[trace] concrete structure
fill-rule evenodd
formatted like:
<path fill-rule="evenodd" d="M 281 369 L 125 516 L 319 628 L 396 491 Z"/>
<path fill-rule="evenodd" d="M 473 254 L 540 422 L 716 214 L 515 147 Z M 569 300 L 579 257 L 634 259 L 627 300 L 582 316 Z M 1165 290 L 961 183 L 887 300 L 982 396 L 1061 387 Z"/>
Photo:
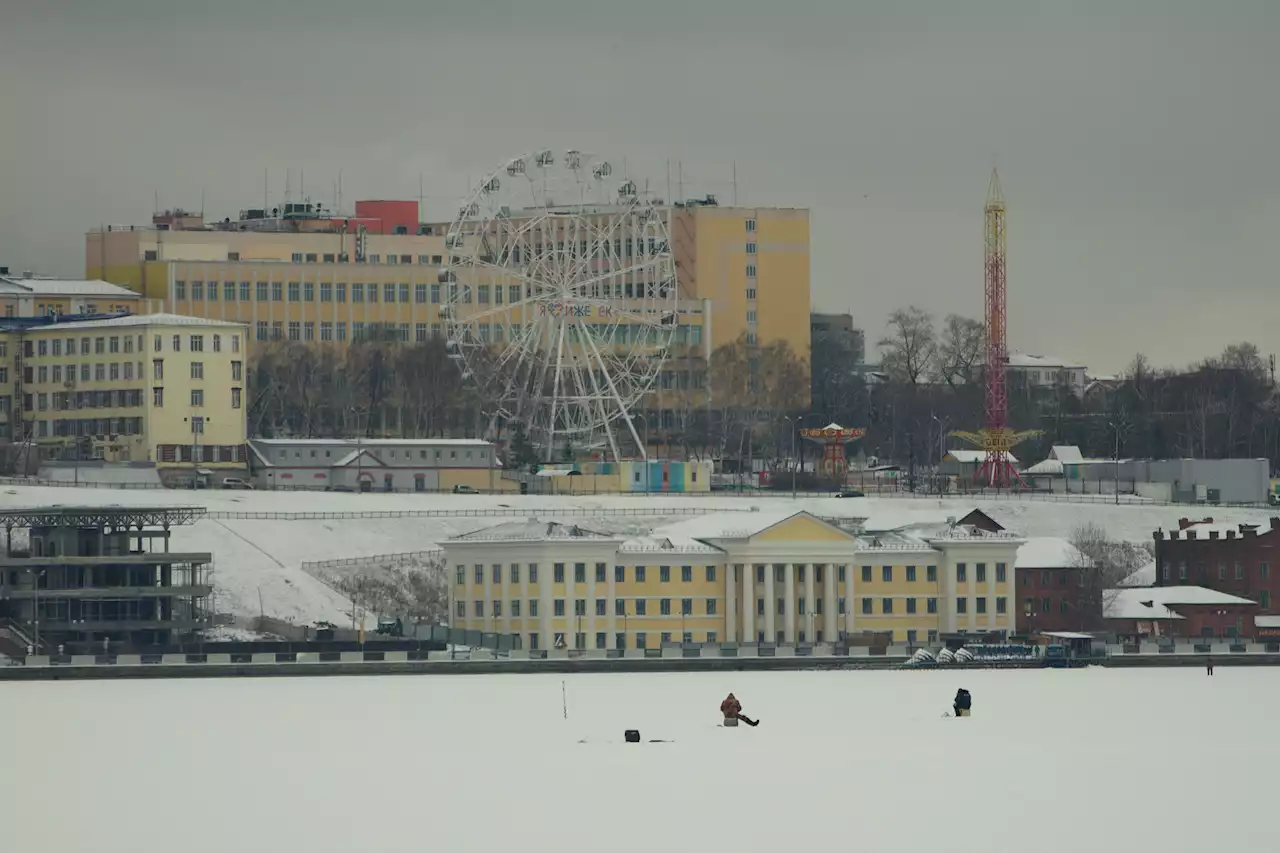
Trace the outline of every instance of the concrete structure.
<path fill-rule="evenodd" d="M 100 280 L 66 280 L 30 275 L 14 276 L 0 273 L 0 310 L 5 318 L 22 318 L 49 315 L 74 315 L 108 313 L 140 313 L 144 301 L 138 294 L 126 288 Z"/>
<path fill-rule="evenodd" d="M 264 488 L 328 489 L 337 487 L 363 491 L 407 491 L 424 492 L 449 491 L 460 485 L 483 491 L 515 491 L 519 486 L 503 477 L 494 446 L 479 439 L 252 439 L 249 443 L 252 453 L 252 466 L 257 483 Z"/>
<path fill-rule="evenodd" d="M 1101 619 L 1101 601 L 1089 602 L 1083 590 L 1086 559 L 1077 548 L 1065 539 L 1054 537 L 1029 538 L 1019 549 L 1015 564 L 1017 584 L 1021 602 L 1017 610 L 1017 633 L 1021 635 L 1044 632 L 1067 632 L 1096 629 Z"/>
<path fill-rule="evenodd" d="M 1254 638 L 1257 604 L 1251 600 L 1199 586 L 1167 586 L 1169 587 L 1131 588 L 1108 591 L 1104 605 L 1104 614 L 1109 630 L 1126 641 L 1157 637 L 1247 639 Z"/>
<path fill-rule="evenodd" d="M 1053 356 L 1019 353 L 1009 354 L 1007 372 L 1012 377 L 1018 377 L 1028 386 L 1035 388 L 1052 388 L 1065 387 L 1078 396 L 1085 390 L 1087 370 L 1086 366 Z"/>
<path fill-rule="evenodd" d="M 1016 599 L 1014 574 L 1010 570 L 1021 538 L 957 523 L 909 525 L 887 530 L 845 529 L 800 511 L 715 514 L 662 527 L 640 537 L 605 533 L 533 518 L 458 536 L 443 543 L 447 562 L 453 569 L 453 628 L 513 636 L 526 649 L 644 649 L 671 643 L 826 644 L 864 632 L 881 632 L 910 645 L 935 642 L 942 633 L 1012 631 L 1015 623 L 1009 604 Z"/>
<path fill-rule="evenodd" d="M 243 211 L 237 220 L 211 224 L 183 210 L 156 215 L 151 226 L 112 226 L 86 235 L 86 273 L 126 287 L 152 300 L 155 309 L 249 324 L 256 342 L 292 340 L 343 345 L 365 336 L 384 335 L 399 342 L 423 342 L 443 335 L 441 268 L 446 262 L 445 224 L 409 224 L 418 218 L 416 202 L 356 202 L 358 216 L 342 217 L 323 210 Z M 744 336 L 751 346 L 784 339 L 801 358 L 809 358 L 809 213 L 802 209 L 720 207 L 713 198 L 670 205 L 670 239 L 680 286 L 675 349 L 644 416 L 653 433 L 678 429 L 690 396 L 706 397 L 706 363 L 713 348 Z M 529 322 L 527 305 L 493 317 L 490 334 L 509 340 L 512 330 Z M 521 300 L 518 284 L 506 295 L 508 303 Z"/>
<path fill-rule="evenodd" d="M 1156 585 L 1161 587 L 1194 584 L 1257 602 L 1259 613 L 1274 613 L 1273 605 L 1280 602 L 1280 584 L 1271 568 L 1280 539 L 1280 518 L 1271 518 L 1269 525 L 1231 524 L 1215 523 L 1213 517 L 1197 521 L 1181 518 L 1176 530 L 1158 530 L 1153 534 L 1156 565 Z"/>
<path fill-rule="evenodd" d="M 240 324 L 161 314 L 124 316 L 35 324 L 0 321 L 0 384 L 7 393 L 0 396 L 0 412 L 13 439 L 32 439 L 45 457 L 155 462 L 163 479 L 210 479 L 221 474 L 245 472 L 246 420 L 245 367 L 248 357 L 246 330 Z"/>
<path fill-rule="evenodd" d="M 103 648 L 145 646 L 181 641 L 211 625 L 210 553 L 171 553 L 169 543 L 172 526 L 190 523 L 205 512 L 204 508 L 60 507 L 0 510 L 0 524 L 5 530 L 6 554 L 0 561 L 0 618 L 13 619 L 40 648 L 56 648 L 61 644 L 106 642 Z M 15 530 L 28 533 L 28 551 L 18 551 L 12 542 Z"/>
<path fill-rule="evenodd" d="M 1190 459 L 1134 461 L 1131 479 L 1138 484 L 1162 484 L 1167 487 L 1167 499 L 1165 491 L 1137 490 L 1144 496 L 1181 502 L 1212 503 L 1266 503 L 1270 490 L 1270 461 L 1264 458 L 1256 459 Z M 1125 479 L 1123 462 L 1120 469 L 1121 481 Z"/>
<path fill-rule="evenodd" d="M 852 362 L 844 367 L 851 369 L 853 365 L 865 363 L 866 355 L 865 331 L 854 325 L 851 313 L 824 313 L 812 312 L 810 316 L 810 333 L 811 341 L 817 341 L 820 337 L 827 336 L 840 344 L 840 348 L 850 353 Z"/>

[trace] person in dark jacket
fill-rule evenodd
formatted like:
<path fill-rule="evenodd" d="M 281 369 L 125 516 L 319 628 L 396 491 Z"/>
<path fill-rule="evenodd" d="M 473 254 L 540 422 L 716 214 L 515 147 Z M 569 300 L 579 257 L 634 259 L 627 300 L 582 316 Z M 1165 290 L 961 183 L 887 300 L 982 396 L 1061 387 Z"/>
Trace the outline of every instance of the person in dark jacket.
<path fill-rule="evenodd" d="M 953 704 L 953 709 L 956 717 L 969 716 L 972 703 L 971 695 L 966 689 L 959 689 L 956 695 Z"/>

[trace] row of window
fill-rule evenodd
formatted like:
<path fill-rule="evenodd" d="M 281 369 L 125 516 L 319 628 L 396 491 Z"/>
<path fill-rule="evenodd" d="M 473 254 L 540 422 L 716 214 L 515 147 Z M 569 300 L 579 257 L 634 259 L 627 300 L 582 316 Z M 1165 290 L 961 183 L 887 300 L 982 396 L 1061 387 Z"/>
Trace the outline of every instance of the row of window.
<path fill-rule="evenodd" d="M 674 632 L 627 632 L 623 631 L 614 633 L 614 649 L 628 649 L 629 638 L 634 638 L 635 649 L 643 650 L 650 647 L 650 633 L 663 645 L 674 643 Z M 571 641 L 573 649 L 582 650 L 586 649 L 587 634 L 578 632 L 570 635 L 567 640 L 564 633 L 556 633 L 553 639 L 553 647 L 564 650 Z M 704 642 L 709 645 L 718 644 L 718 635 L 716 631 L 697 632 L 685 631 L 681 635 L 684 644 L 692 644 L 696 642 Z M 607 649 L 607 632 L 596 632 L 594 636 L 594 649 Z M 535 632 L 528 634 L 528 649 L 533 650 L 540 650 L 540 634 Z M 512 635 L 517 648 L 521 647 L 524 635 L 516 633 Z"/>
<path fill-rule="evenodd" d="M 23 341 L 23 353 L 25 358 L 128 353 L 144 352 L 144 335 L 138 335 L 54 338 L 42 338 L 36 341 L 28 340 Z M 186 335 L 189 352 L 205 352 L 206 335 L 201 333 Z M 215 333 L 207 336 L 211 351 L 217 353 L 223 350 L 223 335 Z M 174 352 L 182 352 L 184 335 L 174 333 L 171 338 L 171 347 Z M 230 351 L 236 353 L 240 351 L 240 334 L 231 334 L 230 339 Z M 153 352 L 162 352 L 164 336 L 156 333 L 153 342 Z M 0 357 L 7 357 L 7 342 L 0 341 Z"/>
<path fill-rule="evenodd" d="M 956 583 L 969 583 L 969 567 L 967 563 L 956 563 L 955 573 Z M 974 583 L 987 583 L 987 564 L 977 563 L 973 565 Z M 1000 583 L 1007 582 L 1007 563 L 995 563 L 995 582 Z M 892 583 L 895 579 L 894 566 L 886 565 L 881 568 L 881 580 L 886 583 Z M 863 583 L 873 583 L 873 566 L 863 565 L 861 569 L 861 579 Z M 905 569 L 905 579 L 908 583 L 918 581 L 917 567 L 909 564 Z M 937 566 L 927 566 L 925 583 L 937 583 Z"/>
<path fill-rule="evenodd" d="M 190 389 L 189 407 L 198 408 L 205 406 L 205 389 Z M 232 409 L 241 409 L 243 402 L 242 388 L 234 387 L 230 389 L 229 403 Z M 154 386 L 152 390 L 152 405 L 156 408 L 163 408 L 165 403 L 164 386 Z M 203 432 L 203 418 L 192 418 L 192 432 Z"/>
<path fill-rule="evenodd" d="M 111 391 L 67 392 L 24 394 L 24 411 L 72 411 L 89 408 L 136 408 L 142 406 L 142 393 L 140 389 L 116 389 Z"/>
<path fill-rule="evenodd" d="M 1246 576 L 1246 568 L 1243 563 L 1238 562 L 1234 563 L 1234 579 L 1243 580 Z M 1258 567 L 1258 577 L 1262 580 L 1269 579 L 1269 562 L 1259 562 Z M 1186 562 L 1181 562 L 1177 564 L 1178 579 L 1185 582 L 1188 578 L 1188 567 Z M 1218 562 L 1218 580 L 1224 580 L 1228 579 L 1228 564 L 1224 562 Z M 1166 563 L 1161 566 L 1162 579 L 1168 582 L 1171 578 L 1171 563 Z M 1200 574 L 1202 578 L 1207 577 L 1207 570 L 1203 563 L 1200 567 Z"/>
<path fill-rule="evenodd" d="M 918 614 L 918 599 L 913 597 L 904 599 L 881 598 L 879 610 L 875 608 L 876 598 L 863 597 L 860 602 L 862 615 Z M 643 617 L 652 615 L 673 616 L 671 598 L 654 599 L 658 602 L 657 614 L 649 614 L 649 599 L 641 598 L 628 599 L 614 598 L 614 615 Z M 718 616 L 718 598 L 696 599 L 686 598 L 680 600 L 679 616 Z M 988 598 L 974 596 L 974 613 L 981 615 L 989 613 Z M 573 616 L 588 616 L 588 599 L 574 599 Z M 594 602 L 594 616 L 608 616 L 608 599 L 598 597 Z M 959 597 L 955 600 L 955 613 L 962 616 L 969 613 L 969 597 Z M 509 602 L 509 618 L 522 618 L 522 601 L 516 598 Z M 566 599 L 554 599 L 552 616 L 566 617 Z M 472 617 L 485 618 L 485 600 L 472 600 Z M 525 611 L 530 619 L 539 617 L 539 599 L 529 599 Z M 925 598 L 925 613 L 935 615 L 939 612 L 938 598 Z M 995 614 L 1008 613 L 1007 597 L 995 597 Z M 503 600 L 493 600 L 491 616 L 497 619 L 503 617 Z M 801 616 L 809 615 L 806 599 L 796 598 L 796 613 Z M 459 600 L 455 602 L 455 614 L 463 619 L 467 616 L 465 600 Z M 756 598 L 756 615 L 764 616 L 766 612 L 766 599 Z M 823 598 L 815 599 L 812 615 L 824 615 Z M 786 616 L 786 599 L 776 599 L 776 614 Z M 846 614 L 846 598 L 837 599 L 837 614 Z M 700 610 L 695 614 L 695 601 L 701 602 Z M 628 612 L 628 601 L 633 603 L 632 612 Z"/>
<path fill-rule="evenodd" d="M 349 259 L 349 253 L 292 253 L 292 262 L 297 263 L 316 263 L 321 262 L 326 264 L 341 263 L 347 263 Z M 391 265 L 409 265 L 414 263 L 415 255 L 411 254 L 386 254 L 385 259 L 379 254 L 365 254 L 364 262 L 372 264 L 385 263 Z M 432 265 L 439 266 L 444 258 L 440 255 L 417 254 L 416 258 L 419 265 Z M 228 260 L 239 260 L 238 253 L 232 253 L 237 256 Z"/>
<path fill-rule="evenodd" d="M 574 583 L 585 585 L 588 571 L 586 563 L 574 563 L 573 568 Z M 594 578 L 596 583 L 607 583 L 608 563 L 594 563 Z M 553 568 L 553 583 L 560 584 L 565 583 L 567 563 L 554 563 Z M 489 575 L 493 583 L 501 584 L 505 566 L 492 564 Z M 509 564 L 508 575 L 511 583 L 521 583 L 521 564 Z M 486 566 L 477 563 L 474 567 L 474 583 L 480 586 L 485 582 Z M 636 583 L 646 583 L 648 566 L 635 566 L 632 575 Z M 680 566 L 680 582 L 693 582 L 695 570 L 693 566 Z M 717 577 L 717 566 L 707 565 L 699 573 L 708 582 L 715 582 Z M 672 566 L 657 566 L 660 583 L 672 582 Z M 539 566 L 535 562 L 527 565 L 528 583 L 538 584 Z M 627 566 L 614 566 L 613 572 L 615 583 L 625 583 L 627 579 Z M 466 566 L 458 565 L 455 572 L 456 585 L 464 585 L 467 579 Z"/>
<path fill-rule="evenodd" d="M 193 443 L 189 445 L 160 444 L 157 448 L 159 462 L 175 462 L 196 463 L 235 462 L 242 463 L 246 461 L 246 450 L 244 445 L 234 445 L 230 446 Z"/>
<path fill-rule="evenodd" d="M 91 435 L 118 435 L 135 436 L 143 434 L 142 418 L 137 417 L 109 418 L 56 419 L 51 422 L 51 431 L 52 437 L 67 437 Z M 39 423 L 50 423 L 46 420 Z"/>
<path fill-rule="evenodd" d="M 409 283 L 317 282 L 294 281 L 286 282 L 208 282 L 175 280 L 173 288 L 174 302 L 233 302 L 348 303 L 348 296 L 351 303 L 426 304 L 440 305 L 446 301 L 466 304 L 503 305 L 520 306 L 531 294 L 531 287 L 518 285 L 487 285 L 451 284 L 446 292 L 444 284 Z M 665 296 L 669 292 L 664 282 L 613 282 L 605 280 L 594 283 L 585 295 L 597 297 L 635 299 Z"/>

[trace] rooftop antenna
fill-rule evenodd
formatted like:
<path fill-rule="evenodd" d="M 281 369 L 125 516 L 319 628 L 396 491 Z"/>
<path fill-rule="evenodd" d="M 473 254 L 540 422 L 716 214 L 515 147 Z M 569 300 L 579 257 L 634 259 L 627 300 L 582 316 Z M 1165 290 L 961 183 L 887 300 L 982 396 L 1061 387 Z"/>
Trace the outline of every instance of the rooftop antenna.
<path fill-rule="evenodd" d="M 736 165 L 736 159 L 732 161 L 732 205 L 737 208 L 737 188 Z"/>
<path fill-rule="evenodd" d="M 201 191 L 200 204 L 200 213 L 202 219 L 204 217 L 205 207 L 205 191 L 203 187 Z"/>
<path fill-rule="evenodd" d="M 264 214 L 270 209 L 269 200 L 269 180 L 268 169 L 264 167 L 263 179 L 264 181 Z"/>
<path fill-rule="evenodd" d="M 666 199 L 668 203 L 672 203 L 673 199 L 671 193 L 671 176 L 670 161 L 668 157 L 666 161 Z"/>
<path fill-rule="evenodd" d="M 335 212 L 341 216 L 342 210 L 342 171 L 340 168 L 338 175 L 335 196 Z"/>
<path fill-rule="evenodd" d="M 683 177 L 682 161 L 678 161 L 677 166 L 678 195 L 681 202 L 685 200 L 684 196 Z"/>

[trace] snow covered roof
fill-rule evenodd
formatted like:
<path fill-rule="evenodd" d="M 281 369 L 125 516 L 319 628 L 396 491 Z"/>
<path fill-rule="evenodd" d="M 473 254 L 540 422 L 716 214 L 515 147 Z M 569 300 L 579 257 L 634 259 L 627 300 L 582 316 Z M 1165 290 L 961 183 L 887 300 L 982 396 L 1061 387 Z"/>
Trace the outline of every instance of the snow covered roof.
<path fill-rule="evenodd" d="M 1222 523 L 1215 523 L 1210 520 L 1192 523 L 1184 529 L 1159 530 L 1157 535 L 1165 539 L 1209 540 L 1215 534 L 1218 539 L 1232 538 L 1237 539 L 1243 538 L 1246 532 L 1258 536 L 1269 535 L 1274 530 L 1267 524 L 1257 525 Z"/>
<path fill-rule="evenodd" d="M 1064 466 L 1062 462 L 1056 459 L 1046 458 L 1046 459 L 1024 470 L 1022 473 L 1035 476 L 1048 476 L 1061 475 L 1064 471 Z"/>
<path fill-rule="evenodd" d="M 0 287 L 0 292 L 8 291 L 33 295 L 60 296 L 110 297 L 134 299 L 139 299 L 141 295 L 124 287 L 101 280 L 68 280 L 52 278 L 25 278 L 10 276 L 0 276 L 0 285 L 8 285 L 10 288 Z"/>
<path fill-rule="evenodd" d="M 585 529 L 575 524 L 565 524 L 558 522 L 529 518 L 524 520 L 505 523 L 452 537 L 447 541 L 451 543 L 497 541 L 597 541 L 601 542 L 616 541 L 623 538 L 615 534 L 607 534 Z"/>
<path fill-rule="evenodd" d="M 688 538 L 704 541 L 711 539 L 738 539 L 750 537 L 795 516 L 807 513 L 791 508 L 776 510 L 740 512 L 722 512 L 691 518 L 660 527 L 651 532 L 653 536 Z"/>
<path fill-rule="evenodd" d="M 947 457 L 958 463 L 967 464 L 981 463 L 985 461 L 987 455 L 985 450 L 975 449 L 957 449 L 948 451 Z M 1005 460 L 1013 464 L 1018 464 L 1018 460 L 1010 453 L 1006 451 L 1004 455 Z"/>
<path fill-rule="evenodd" d="M 1057 537 L 1032 537 L 1019 547 L 1015 561 L 1015 569 L 1040 569 L 1076 567 L 1083 564 L 1083 554 L 1068 540 Z"/>
<path fill-rule="evenodd" d="M 249 442 L 267 448 L 294 446 L 325 446 L 376 447 L 383 446 L 420 448 L 445 447 L 487 447 L 490 443 L 481 439 L 431 438 L 425 439 L 403 438 L 369 438 L 359 439 L 337 438 L 252 438 Z"/>
<path fill-rule="evenodd" d="M 1008 359 L 1008 366 L 1014 368 L 1041 369 L 1085 369 L 1083 365 L 1066 360 L 1056 356 L 1022 353 L 1011 353 Z"/>
<path fill-rule="evenodd" d="M 651 534 L 631 537 L 622 543 L 618 551 L 626 553 L 719 554 L 725 553 L 721 549 L 688 536 L 674 535 L 666 535 L 656 532 Z"/>
<path fill-rule="evenodd" d="M 1062 631 L 1055 631 L 1051 632 L 1037 632 L 1042 636 L 1060 639 L 1078 640 L 1089 639 L 1093 639 L 1093 635 L 1085 633 Z"/>
<path fill-rule="evenodd" d="M 1077 446 L 1053 446 L 1048 457 L 1064 464 L 1076 464 L 1083 461 L 1083 455 Z"/>
<path fill-rule="evenodd" d="M 1108 601 L 1104 609 L 1104 617 L 1111 619 L 1178 619 L 1185 618 L 1175 612 L 1178 606 L 1251 605 L 1257 603 L 1248 599 L 1199 586 L 1174 586 L 1168 587 L 1123 588 L 1107 591 Z"/>
<path fill-rule="evenodd" d="M 100 320 L 61 323 L 47 327 L 60 330 L 87 330 L 116 327 L 182 326 L 187 327 L 234 327 L 241 330 L 247 327 L 248 323 L 201 318 L 191 316 L 163 313 L 137 314 Z"/>

